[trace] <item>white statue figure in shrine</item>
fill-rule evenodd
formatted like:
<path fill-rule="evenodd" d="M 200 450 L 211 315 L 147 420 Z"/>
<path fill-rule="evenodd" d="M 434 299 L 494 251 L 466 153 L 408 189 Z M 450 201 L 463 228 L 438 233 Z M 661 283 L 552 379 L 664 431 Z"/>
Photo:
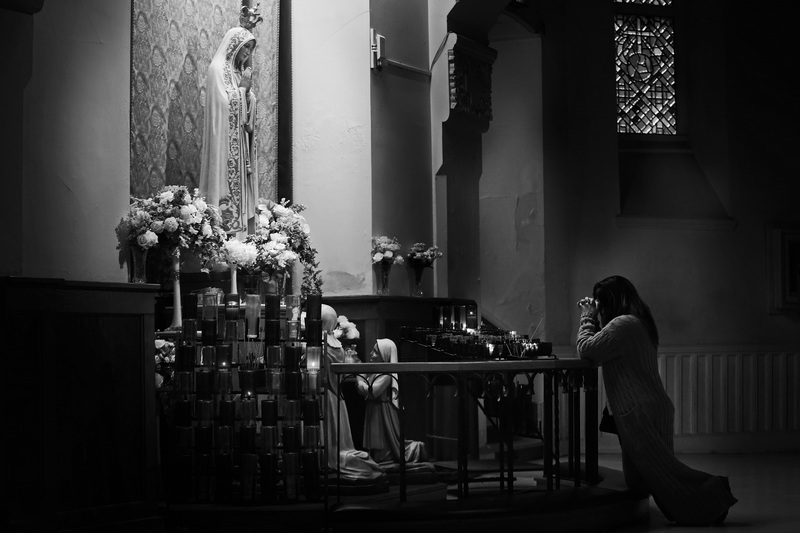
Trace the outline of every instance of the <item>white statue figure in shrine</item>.
<path fill-rule="evenodd" d="M 321 313 L 324 342 L 326 382 L 325 399 L 325 415 L 328 449 L 328 467 L 335 472 L 339 470 L 342 481 L 360 483 L 369 483 L 382 479 L 385 474 L 382 468 L 372 460 L 367 452 L 355 448 L 346 404 L 340 393 L 336 375 L 330 373 L 330 363 L 344 363 L 346 355 L 340 341 L 334 336 L 333 331 L 337 323 L 337 314 L 333 308 L 323 304 Z M 339 438 L 337 447 L 337 433 Z"/>
<path fill-rule="evenodd" d="M 256 11 L 248 7 L 243 7 L 241 20 L 242 26 L 233 28 L 227 31 L 209 66 L 207 76 L 203 138 L 199 187 L 207 202 L 219 206 L 223 227 L 227 233 L 244 235 L 253 232 L 258 191 L 255 125 L 256 115 L 256 96 L 253 90 L 253 77 L 251 61 L 256 45 L 255 37 L 250 31 L 260 19 Z"/>

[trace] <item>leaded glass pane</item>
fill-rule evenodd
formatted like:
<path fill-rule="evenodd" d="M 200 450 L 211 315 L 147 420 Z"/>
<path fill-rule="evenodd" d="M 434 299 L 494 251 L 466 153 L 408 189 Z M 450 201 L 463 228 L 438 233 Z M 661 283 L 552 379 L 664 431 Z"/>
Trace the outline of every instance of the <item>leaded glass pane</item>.
<path fill-rule="evenodd" d="M 613 0 L 617 3 L 640 4 L 646 5 L 663 6 L 668 6 L 672 5 L 672 0 Z"/>
<path fill-rule="evenodd" d="M 672 19 L 631 15 L 617 15 L 615 19 L 617 102 L 617 131 L 621 133 L 676 134 L 675 107 L 675 81 L 673 31 Z"/>

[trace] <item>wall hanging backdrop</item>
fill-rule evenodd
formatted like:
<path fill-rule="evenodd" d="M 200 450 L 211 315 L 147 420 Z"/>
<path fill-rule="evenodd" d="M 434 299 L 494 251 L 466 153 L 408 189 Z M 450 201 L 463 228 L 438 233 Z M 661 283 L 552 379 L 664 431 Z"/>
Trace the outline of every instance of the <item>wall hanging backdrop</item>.
<path fill-rule="evenodd" d="M 242 0 L 132 0 L 131 111 L 131 162 L 130 191 L 132 196 L 143 197 L 153 194 L 165 185 L 185 185 L 191 190 L 199 186 L 200 162 L 202 148 L 206 77 L 209 64 L 227 29 L 238 26 Z M 277 197 L 278 70 L 279 0 L 262 0 L 253 4 L 258 6 L 263 21 L 251 30 L 257 41 L 253 62 L 253 87 L 258 99 L 255 131 L 258 160 L 259 196 L 273 200 Z"/>

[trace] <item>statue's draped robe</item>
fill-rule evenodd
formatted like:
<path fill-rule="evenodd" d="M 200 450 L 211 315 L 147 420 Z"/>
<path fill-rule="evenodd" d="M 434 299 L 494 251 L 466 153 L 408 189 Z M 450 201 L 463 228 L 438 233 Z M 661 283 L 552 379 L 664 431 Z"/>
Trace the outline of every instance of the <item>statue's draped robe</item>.
<path fill-rule="evenodd" d="M 229 30 L 225 35 L 209 66 L 207 78 L 202 153 L 199 185 L 201 194 L 205 196 L 206 201 L 219 207 L 224 230 L 229 233 L 247 233 L 249 221 L 254 218 L 258 192 L 255 135 L 247 132 L 247 128 L 254 129 L 256 110 L 256 98 L 253 91 L 238 87 L 242 76 L 234 63 L 237 54 L 246 43 L 252 42 L 255 49 L 255 38 L 248 30 L 238 27 Z"/>
<path fill-rule="evenodd" d="M 396 374 L 371 374 L 365 377 L 358 377 L 358 392 L 366 398 L 366 404 L 364 428 L 364 447 L 369 451 L 372 458 L 381 465 L 399 463 L 402 452 L 406 463 L 406 468 L 410 470 L 433 470 L 432 464 L 424 463 L 426 456 L 424 443 L 407 439 L 401 447 L 400 432 L 400 424 L 398 410 L 399 386 Z M 379 362 L 398 363 L 397 347 L 391 339 L 378 339 L 372 353 L 377 353 Z"/>
<path fill-rule="evenodd" d="M 325 392 L 325 413 L 328 466 L 331 470 L 340 472 L 341 480 L 348 482 L 372 482 L 384 477 L 385 473 L 381 467 L 370 458 L 367 452 L 356 449 L 353 440 L 346 403 L 342 397 L 338 385 L 337 376 L 330 372 L 330 363 L 344 363 L 346 354 L 339 341 L 331 334 L 338 318 L 331 306 L 322 305 L 322 316 L 325 341 L 325 370 L 327 374 L 327 384 Z M 337 432 L 339 438 L 337 447 Z"/>

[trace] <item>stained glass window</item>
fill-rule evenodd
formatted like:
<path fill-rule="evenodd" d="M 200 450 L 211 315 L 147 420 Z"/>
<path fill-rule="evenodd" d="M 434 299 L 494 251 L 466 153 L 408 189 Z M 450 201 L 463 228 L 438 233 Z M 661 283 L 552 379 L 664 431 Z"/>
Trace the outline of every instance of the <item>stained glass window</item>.
<path fill-rule="evenodd" d="M 613 0 L 617 3 L 638 4 L 647 5 L 664 6 L 668 6 L 672 5 L 672 0 Z"/>
<path fill-rule="evenodd" d="M 615 16 L 616 62 L 617 128 L 618 133 L 658 134 L 676 134 L 675 104 L 676 100 L 673 34 L 674 32 L 672 18 L 620 14 Z M 658 3 L 660 0 L 652 0 L 648 3 Z"/>

